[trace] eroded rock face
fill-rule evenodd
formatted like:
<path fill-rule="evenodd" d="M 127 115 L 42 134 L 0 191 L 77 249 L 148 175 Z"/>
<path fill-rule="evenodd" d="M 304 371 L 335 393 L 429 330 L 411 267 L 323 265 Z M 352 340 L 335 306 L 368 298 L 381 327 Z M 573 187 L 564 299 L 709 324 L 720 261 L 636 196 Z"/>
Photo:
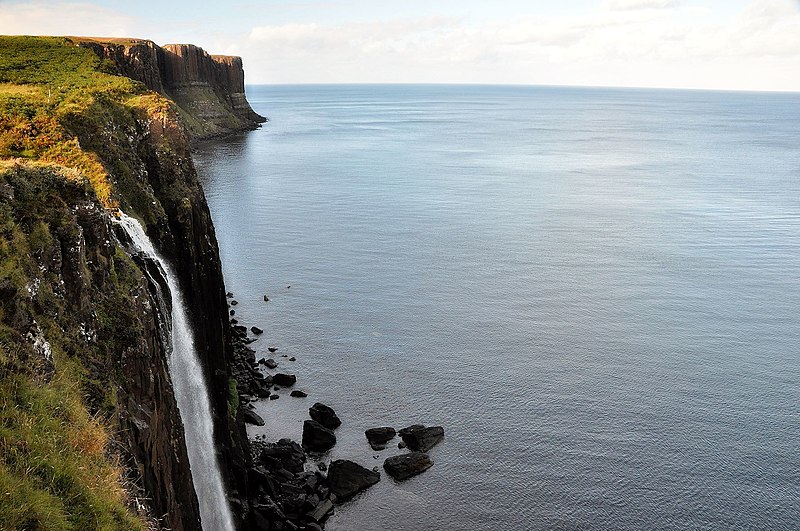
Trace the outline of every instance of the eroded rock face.
<path fill-rule="evenodd" d="M 81 45 L 91 49 L 100 57 L 108 60 L 116 69 L 117 73 L 141 82 L 148 88 L 156 92 L 163 93 L 162 76 L 159 66 L 159 48 L 154 42 L 147 40 L 135 40 L 107 39 L 99 40 L 81 39 Z"/>
<path fill-rule="evenodd" d="M 72 38 L 77 44 L 91 49 L 101 58 L 107 60 L 117 73 L 141 82 L 149 89 L 171 97 L 191 118 L 186 125 L 194 139 L 218 135 L 233 131 L 253 129 L 267 120 L 254 112 L 245 95 L 244 71 L 241 58 L 236 56 L 210 55 L 200 47 L 189 44 L 171 44 L 160 47 L 151 41 L 135 39 L 100 39 Z"/>

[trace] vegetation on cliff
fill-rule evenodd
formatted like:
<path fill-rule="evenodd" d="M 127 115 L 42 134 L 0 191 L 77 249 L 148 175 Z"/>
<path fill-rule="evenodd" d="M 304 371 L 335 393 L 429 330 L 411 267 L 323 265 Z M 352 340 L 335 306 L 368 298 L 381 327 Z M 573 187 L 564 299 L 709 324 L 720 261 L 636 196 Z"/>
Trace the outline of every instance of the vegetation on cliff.
<path fill-rule="evenodd" d="M 76 169 L 92 183 L 98 198 L 107 207 L 117 206 L 108 170 L 89 146 L 82 146 L 79 140 L 81 132 L 102 130 L 104 124 L 112 124 L 135 110 L 154 116 L 170 113 L 170 102 L 148 91 L 143 85 L 128 78 L 110 74 L 112 67 L 89 50 L 73 45 L 68 39 L 49 37 L 0 37 L 0 158 L 19 157 L 53 163 Z M 110 142 L 103 147 L 113 149 L 115 144 Z M 114 139 L 107 137 L 99 140 L 107 142 Z"/>
<path fill-rule="evenodd" d="M 203 363 L 210 381 L 217 436 L 230 483 L 241 484 L 243 429 L 240 434 L 229 411 L 229 383 L 226 306 L 218 251 L 208 210 L 192 164 L 187 132 L 174 101 L 119 73 L 121 67 L 72 39 L 49 37 L 0 37 L 0 489 L 0 527 L 14 529 L 136 529 L 159 524 L 175 530 L 199 528 L 197 502 L 187 466 L 182 427 L 174 400 L 158 316 L 142 266 L 122 250 L 112 232 L 109 209 L 121 208 L 140 219 L 159 248 L 174 264 L 187 295 Z"/>
<path fill-rule="evenodd" d="M 133 265 L 123 252 L 96 256 L 90 265 L 82 254 L 77 233 L 82 230 L 68 204 L 92 205 L 92 189 L 78 183 L 77 173 L 41 163 L 0 163 L 0 334 L 0 526 L 4 529 L 145 529 L 145 522 L 133 513 L 118 450 L 112 444 L 111 418 L 116 408 L 115 358 L 124 333 L 125 308 L 131 308 L 136 280 L 129 272 Z M 104 278 L 93 278 L 101 268 L 112 272 Z"/>

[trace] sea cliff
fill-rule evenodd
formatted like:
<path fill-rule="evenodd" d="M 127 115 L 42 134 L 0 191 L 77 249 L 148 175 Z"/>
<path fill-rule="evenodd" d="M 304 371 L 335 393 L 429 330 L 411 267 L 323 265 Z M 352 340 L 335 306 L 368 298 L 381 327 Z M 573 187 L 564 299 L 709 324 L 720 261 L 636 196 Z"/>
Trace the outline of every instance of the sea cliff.
<path fill-rule="evenodd" d="M 147 40 L 16 37 L 0 37 L 0 374 L 0 487 L 14 495 L 0 499 L 0 522 L 13 528 L 90 529 L 96 528 L 137 529 L 156 526 L 178 530 L 199 528 L 198 504 L 187 461 L 184 437 L 167 364 L 167 348 L 158 331 L 163 324 L 143 262 L 129 255 L 113 229 L 113 214 L 119 209 L 140 220 L 153 242 L 177 272 L 196 335 L 196 345 L 208 384 L 220 464 L 231 499 L 247 499 L 247 441 L 232 372 L 233 357 L 223 277 L 213 223 L 189 153 L 191 140 L 255 127 L 265 119 L 253 112 L 245 97 L 242 64 L 238 57 L 212 56 L 192 45 L 158 46 Z M 240 527 L 247 503 L 236 505 Z"/>

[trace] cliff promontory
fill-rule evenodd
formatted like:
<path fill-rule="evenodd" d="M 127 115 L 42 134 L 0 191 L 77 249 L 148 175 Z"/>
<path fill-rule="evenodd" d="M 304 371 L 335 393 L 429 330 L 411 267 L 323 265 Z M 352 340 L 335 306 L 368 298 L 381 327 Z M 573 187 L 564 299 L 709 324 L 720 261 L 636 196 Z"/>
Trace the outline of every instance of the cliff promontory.
<path fill-rule="evenodd" d="M 246 438 L 232 372 L 231 334 L 219 253 L 210 214 L 190 156 L 189 139 L 256 127 L 261 120 L 245 100 L 241 59 L 210 56 L 195 46 L 159 47 L 149 41 L 0 36 L 0 489 L 0 527 L 15 529 L 199 529 L 200 515 L 167 360 L 169 347 L 164 338 L 165 318 L 154 295 L 157 290 L 147 263 L 129 251 L 113 221 L 119 209 L 141 221 L 154 245 L 176 271 L 195 334 L 196 349 L 208 385 L 218 458 L 230 499 L 247 499 Z"/>
<path fill-rule="evenodd" d="M 224 134 L 233 130 L 246 130 L 255 128 L 267 119 L 254 112 L 245 96 L 244 71 L 241 58 L 236 56 L 210 55 L 202 48 L 189 44 L 169 44 L 161 47 L 148 40 L 124 39 L 97 39 L 73 36 L 70 40 L 78 45 L 92 50 L 109 64 L 117 74 L 142 82 L 148 89 L 165 95 L 177 104 L 182 119 L 193 137 L 205 137 Z"/>

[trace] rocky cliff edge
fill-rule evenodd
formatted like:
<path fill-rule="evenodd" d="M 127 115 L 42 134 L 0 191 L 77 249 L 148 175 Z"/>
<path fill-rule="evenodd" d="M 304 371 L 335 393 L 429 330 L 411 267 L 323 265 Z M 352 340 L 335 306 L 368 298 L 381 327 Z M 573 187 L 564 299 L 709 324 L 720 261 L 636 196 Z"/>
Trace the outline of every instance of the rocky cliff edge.
<path fill-rule="evenodd" d="M 129 39 L 106 39 L 79 37 L 69 37 L 75 44 L 91 49 L 102 59 L 106 60 L 116 73 L 143 83 L 148 89 L 165 95 L 175 102 L 191 136 L 198 139 L 221 135 L 233 131 L 254 129 L 267 120 L 253 110 L 246 98 L 244 71 L 241 57 L 222 55 L 210 55 L 200 47 L 190 44 L 171 44 L 160 46 L 149 40 Z"/>

